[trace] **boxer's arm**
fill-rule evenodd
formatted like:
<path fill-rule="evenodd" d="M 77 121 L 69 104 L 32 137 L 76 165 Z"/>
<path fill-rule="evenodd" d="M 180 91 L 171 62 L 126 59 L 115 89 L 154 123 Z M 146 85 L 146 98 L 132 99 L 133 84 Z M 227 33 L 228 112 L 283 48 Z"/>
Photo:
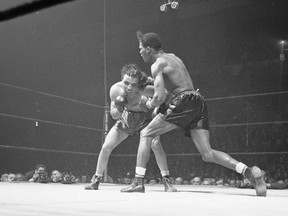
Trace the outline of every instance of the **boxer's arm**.
<path fill-rule="evenodd" d="M 146 73 L 142 72 L 142 76 L 143 74 L 141 81 L 140 79 L 139 88 L 139 92 L 143 95 L 150 97 L 153 97 L 154 93 L 154 80 L 153 78 L 146 75 Z"/>
<path fill-rule="evenodd" d="M 112 117 L 112 118 L 116 120 L 117 119 L 121 116 L 122 112 L 119 111 L 115 103 L 116 98 L 119 96 L 123 96 L 124 94 L 124 90 L 118 86 L 114 85 L 113 85 L 110 90 L 110 101 L 111 99 L 110 108 L 110 113 Z"/>
<path fill-rule="evenodd" d="M 158 59 L 151 67 L 151 73 L 154 78 L 154 92 L 153 97 L 148 103 L 147 101 L 147 106 L 150 110 L 151 109 L 160 105 L 164 102 L 166 97 L 165 84 L 163 76 L 163 68 L 165 64 L 166 63 Z"/>

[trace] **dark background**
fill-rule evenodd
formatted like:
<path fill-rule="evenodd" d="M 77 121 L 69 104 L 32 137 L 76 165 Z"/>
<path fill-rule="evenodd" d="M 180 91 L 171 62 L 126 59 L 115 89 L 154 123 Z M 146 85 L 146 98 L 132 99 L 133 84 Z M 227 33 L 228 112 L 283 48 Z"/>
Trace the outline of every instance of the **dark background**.
<path fill-rule="evenodd" d="M 120 69 L 125 63 L 134 62 L 149 74 L 150 66 L 144 63 L 139 53 L 136 31 L 158 33 L 162 39 L 164 51 L 176 53 L 183 60 L 193 79 L 195 85 L 207 100 L 210 117 L 212 147 L 230 153 L 234 157 L 250 165 L 257 164 L 266 170 L 275 168 L 280 162 L 287 166 L 288 138 L 287 59 L 281 63 L 279 59 L 281 49 L 280 40 L 288 40 L 288 2 L 284 0 L 182 0 L 177 10 L 168 9 L 165 13 L 160 11 L 161 0 L 75 0 L 8 19 L 0 22 L 0 164 L 0 173 L 18 172 L 23 173 L 34 168 L 37 163 L 47 164 L 48 170 L 57 169 L 64 171 L 68 170 L 78 175 L 92 175 L 95 169 L 98 154 L 101 148 L 103 133 L 103 118 L 105 103 L 105 88 L 108 93 L 111 85 L 120 80 Z M 218 166 L 204 163 L 190 139 L 184 137 L 176 130 L 162 137 L 163 145 L 168 157 L 169 166 L 172 176 L 185 175 L 190 172 L 207 173 L 217 169 L 224 173 Z M 114 179 L 134 171 L 138 141 L 139 137 L 132 137 L 114 150 L 107 171 Z M 2 13 L 31 1 L 23 0 L 0 0 L 0 9 Z M 149 163 L 149 172 L 159 173 L 153 155 Z M 287 57 L 287 43 L 284 47 L 284 53 Z M 109 128 L 114 123 L 110 117 Z"/>

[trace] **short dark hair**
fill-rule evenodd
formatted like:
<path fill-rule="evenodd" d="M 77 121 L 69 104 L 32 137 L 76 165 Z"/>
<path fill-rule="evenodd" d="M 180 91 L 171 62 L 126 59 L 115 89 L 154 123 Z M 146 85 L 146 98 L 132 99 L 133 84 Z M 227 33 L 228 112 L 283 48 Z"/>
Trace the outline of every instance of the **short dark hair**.
<path fill-rule="evenodd" d="M 146 47 L 148 46 L 152 48 L 157 51 L 161 50 L 162 49 L 161 40 L 158 34 L 151 32 L 143 34 L 142 33 L 141 31 L 137 31 L 137 37 L 139 42 L 141 42 L 144 47 Z"/>
<path fill-rule="evenodd" d="M 139 79 L 138 80 L 138 87 L 142 87 L 142 83 L 146 81 L 144 80 L 147 80 L 147 74 L 142 71 L 141 70 L 135 63 L 131 63 L 124 65 L 121 70 L 121 79 L 123 79 L 124 75 L 127 75 L 133 78 Z"/>

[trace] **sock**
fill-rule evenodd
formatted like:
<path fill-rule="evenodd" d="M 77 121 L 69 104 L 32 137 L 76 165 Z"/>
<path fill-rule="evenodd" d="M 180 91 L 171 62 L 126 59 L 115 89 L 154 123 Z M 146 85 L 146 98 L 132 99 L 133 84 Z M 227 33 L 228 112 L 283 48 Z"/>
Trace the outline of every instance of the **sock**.
<path fill-rule="evenodd" d="M 247 168 L 247 165 L 244 164 L 240 162 L 236 165 L 235 171 L 236 169 L 236 172 L 240 173 L 238 174 L 243 174 L 243 176 Z"/>
<path fill-rule="evenodd" d="M 161 173 L 162 177 L 169 178 L 169 170 L 165 170 L 161 171 Z"/>
<path fill-rule="evenodd" d="M 146 170 L 146 168 L 140 167 L 136 167 L 135 173 L 135 177 L 137 177 L 144 178 Z"/>
<path fill-rule="evenodd" d="M 95 175 L 98 177 L 103 177 L 103 174 L 100 174 L 96 172 Z"/>

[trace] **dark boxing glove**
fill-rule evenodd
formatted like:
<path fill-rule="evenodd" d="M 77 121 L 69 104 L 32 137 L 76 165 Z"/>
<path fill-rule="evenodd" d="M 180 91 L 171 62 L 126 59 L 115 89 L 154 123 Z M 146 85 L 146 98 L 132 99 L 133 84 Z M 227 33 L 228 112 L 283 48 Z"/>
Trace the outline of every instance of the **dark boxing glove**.
<path fill-rule="evenodd" d="M 147 81 L 146 81 L 145 85 L 154 85 L 154 79 L 151 77 L 147 77 Z"/>
<path fill-rule="evenodd" d="M 155 107 L 151 115 L 152 119 L 153 118 L 159 113 L 159 107 Z"/>
<path fill-rule="evenodd" d="M 150 85 L 154 85 L 154 79 L 151 77 L 147 77 L 145 83 L 143 85 L 145 86 Z"/>
<path fill-rule="evenodd" d="M 140 88 L 145 88 L 145 86 L 150 85 L 154 85 L 154 80 L 153 78 L 148 76 L 143 72 L 142 73 L 142 77 L 140 81 Z"/>
<path fill-rule="evenodd" d="M 120 113 L 122 113 L 124 109 L 124 108 L 127 103 L 128 102 L 126 97 L 124 96 L 117 96 L 114 102 L 117 109 Z"/>

